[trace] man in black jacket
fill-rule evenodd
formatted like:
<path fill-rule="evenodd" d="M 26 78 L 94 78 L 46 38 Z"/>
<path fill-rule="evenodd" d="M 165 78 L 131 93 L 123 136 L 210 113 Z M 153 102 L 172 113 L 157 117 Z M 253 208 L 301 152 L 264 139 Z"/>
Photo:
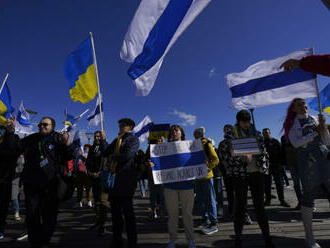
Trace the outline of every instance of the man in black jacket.
<path fill-rule="evenodd" d="M 70 138 L 68 133 L 61 134 L 54 131 L 55 125 L 55 120 L 50 117 L 43 117 L 38 125 L 39 132 L 26 137 L 20 141 L 20 149 L 25 158 L 25 164 L 22 176 L 24 187 L 26 210 L 26 223 L 29 242 L 33 248 L 47 248 L 54 231 L 57 221 L 58 205 L 58 179 L 59 173 L 63 167 L 67 165 L 67 162 L 73 158 L 73 150 L 70 144 Z"/>
<path fill-rule="evenodd" d="M 279 141 L 271 136 L 270 128 L 264 128 L 262 132 L 267 152 L 269 155 L 269 174 L 265 176 L 265 193 L 266 197 L 265 206 L 270 206 L 271 202 L 271 192 L 272 176 L 274 179 L 278 196 L 281 206 L 290 207 L 290 205 L 285 201 L 284 196 L 284 185 L 282 173 L 283 169 L 281 162 L 282 162 L 281 145 Z"/>
<path fill-rule="evenodd" d="M 98 228 L 99 235 L 105 235 L 105 223 L 108 204 L 108 194 L 104 192 L 101 187 L 100 179 L 100 175 L 103 170 L 104 172 L 106 162 L 104 156 L 103 156 L 108 144 L 106 140 L 104 131 L 95 131 L 94 134 L 94 144 L 90 147 L 86 163 L 87 174 L 89 175 L 91 181 L 96 215 L 96 219 L 94 225 L 90 228 Z"/>
<path fill-rule="evenodd" d="M 14 134 L 15 128 L 12 121 L 8 121 L 5 127 L 0 125 L 0 239 L 4 238 L 4 233 L 10 200 L 11 200 L 12 180 L 15 174 L 16 162 L 19 155 L 18 148 L 17 143 L 18 145 L 19 137 Z"/>
<path fill-rule="evenodd" d="M 118 121 L 119 125 L 119 132 L 118 137 L 110 144 L 105 153 L 106 156 L 108 156 L 110 164 L 110 172 L 115 175 L 113 185 L 109 190 L 109 196 L 111 207 L 113 226 L 113 237 L 111 245 L 112 248 L 118 248 L 122 247 L 122 239 L 123 225 L 124 223 L 122 214 L 124 215 L 128 241 L 128 247 L 133 248 L 137 247 L 136 221 L 133 206 L 133 196 L 136 188 L 137 178 L 137 170 L 135 164 L 134 159 L 139 147 L 139 139 L 131 133 L 131 132 L 135 125 L 134 121 L 127 118 L 125 118 Z"/>

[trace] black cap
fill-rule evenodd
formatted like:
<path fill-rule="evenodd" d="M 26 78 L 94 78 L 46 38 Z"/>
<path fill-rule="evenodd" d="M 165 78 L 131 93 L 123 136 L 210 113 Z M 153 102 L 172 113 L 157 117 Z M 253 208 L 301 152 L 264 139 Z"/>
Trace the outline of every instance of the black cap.
<path fill-rule="evenodd" d="M 242 121 L 251 121 L 251 117 L 250 113 L 246 110 L 242 110 L 240 111 L 236 114 L 236 118 L 237 122 Z"/>
<path fill-rule="evenodd" d="M 125 123 L 127 125 L 132 127 L 133 129 L 135 126 L 135 122 L 131 119 L 127 118 L 123 118 L 119 120 L 118 123 L 120 124 L 121 123 Z"/>

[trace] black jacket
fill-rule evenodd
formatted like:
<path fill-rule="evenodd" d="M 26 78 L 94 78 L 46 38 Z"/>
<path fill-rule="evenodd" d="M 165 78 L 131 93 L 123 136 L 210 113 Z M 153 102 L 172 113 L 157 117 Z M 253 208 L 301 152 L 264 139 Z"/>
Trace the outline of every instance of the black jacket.
<path fill-rule="evenodd" d="M 114 188 L 109 191 L 109 196 L 120 197 L 133 197 L 136 188 L 137 178 L 137 170 L 135 160 L 135 156 L 138 150 L 139 146 L 139 142 L 138 138 L 131 133 L 128 133 L 123 136 L 122 140 L 122 144 L 119 153 L 115 154 L 114 152 L 116 147 L 117 138 L 109 145 L 105 153 L 105 156 L 109 157 L 109 164 L 113 160 L 117 162 Z"/>
<path fill-rule="evenodd" d="M 108 145 L 108 144 L 105 140 L 101 140 L 99 145 L 96 145 L 95 143 L 90 147 L 88 155 L 86 162 L 86 166 L 87 172 L 90 176 L 93 173 L 97 173 L 102 171 L 105 169 L 104 166 L 104 153 Z"/>
<path fill-rule="evenodd" d="M 15 173 L 16 164 L 19 154 L 19 148 L 18 146 L 19 138 L 16 134 L 12 133 L 8 133 L 2 126 L 1 130 L 4 134 L 2 138 L 2 142 L 0 142 L 0 182 L 11 182 L 14 177 Z"/>
<path fill-rule="evenodd" d="M 57 177 L 57 176 L 64 167 L 67 166 L 67 162 L 74 158 L 74 152 L 72 146 L 73 145 L 67 146 L 63 143 L 63 137 L 60 133 L 54 132 L 47 136 L 43 136 L 38 133 L 32 134 L 24 138 L 20 142 L 20 148 L 24 155 L 25 161 L 24 169 L 22 173 L 22 178 L 24 183 L 37 184 L 45 184 Z M 48 162 L 45 166 L 41 167 L 41 162 L 45 160 L 46 158 Z"/>

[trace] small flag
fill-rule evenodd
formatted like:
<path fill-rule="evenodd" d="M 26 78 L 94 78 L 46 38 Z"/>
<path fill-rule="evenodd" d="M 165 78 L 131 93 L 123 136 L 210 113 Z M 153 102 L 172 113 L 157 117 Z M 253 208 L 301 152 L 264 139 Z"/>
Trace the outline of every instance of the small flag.
<path fill-rule="evenodd" d="M 329 117 L 330 115 L 330 84 L 328 84 L 320 93 L 321 108 L 323 112 L 327 113 Z M 314 110 L 317 111 L 319 111 L 318 98 L 316 97 L 309 102 L 309 107 Z"/>
<path fill-rule="evenodd" d="M 78 49 L 71 53 L 66 60 L 64 74 L 69 83 L 69 86 L 71 98 L 74 102 L 79 101 L 84 104 L 94 99 L 97 93 L 98 93 L 98 89 L 95 70 L 94 67 L 93 51 L 92 48 L 91 38 L 89 36 L 78 48 Z"/>
<path fill-rule="evenodd" d="M 137 88 L 136 95 L 141 96 L 145 96 L 149 94 L 153 86 L 164 58 L 167 53 L 178 38 L 208 4 L 212 0 L 142 0 L 138 8 L 127 32 L 125 36 L 120 54 L 121 59 L 132 64 L 128 70 L 128 74 L 133 80 Z"/>
<path fill-rule="evenodd" d="M 7 83 L 5 83 L 0 95 L 0 125 L 5 125 L 6 122 L 10 115 L 11 114 L 14 112 L 14 108 L 11 105 L 11 95 Z"/>
<path fill-rule="evenodd" d="M 282 57 L 266 61 L 261 61 L 248 67 L 244 72 L 228 74 L 226 77 L 228 86 L 232 94 L 232 107 L 239 109 L 249 109 L 257 107 L 292 101 L 293 98 L 298 97 L 302 98 L 315 97 L 317 93 L 316 92 L 315 82 L 316 76 L 312 73 L 306 72 L 298 68 L 291 72 L 287 72 L 280 68 L 281 64 L 282 64 L 289 59 L 301 59 L 301 58 L 312 54 L 312 49 L 302 49 L 304 50 L 297 51 Z"/>
<path fill-rule="evenodd" d="M 169 136 L 170 124 L 154 124 L 150 129 L 149 137 L 149 141 L 153 139 L 158 139 L 162 137 L 165 137 L 163 138 L 168 139 Z"/>
<path fill-rule="evenodd" d="M 89 127 L 94 126 L 99 126 L 97 125 L 101 122 L 100 109 L 99 99 L 98 98 L 96 106 L 93 112 L 94 113 L 92 113 L 87 117 L 88 123 L 88 125 Z M 103 107 L 103 103 L 102 101 L 101 106 L 102 111 L 104 110 Z"/>
<path fill-rule="evenodd" d="M 67 113 L 67 109 L 65 109 L 65 114 L 66 118 L 65 123 L 64 121 L 65 127 L 61 130 L 64 131 L 71 132 L 75 128 L 77 124 L 80 120 L 89 110 L 90 109 L 85 110 L 84 112 L 79 115 L 75 117 L 72 117 L 74 116 Z"/>
<path fill-rule="evenodd" d="M 140 143 L 142 143 L 147 139 L 149 135 L 149 131 L 150 129 L 153 125 L 153 123 L 149 116 L 147 115 L 133 130 L 133 134 L 134 132 L 135 136 L 139 138 Z"/>
<path fill-rule="evenodd" d="M 30 121 L 30 117 L 29 113 L 25 110 L 23 103 L 23 101 L 21 101 L 18 111 L 17 116 L 17 121 L 15 129 L 15 132 L 19 134 L 31 134 L 32 132 L 33 126 L 31 122 Z"/>

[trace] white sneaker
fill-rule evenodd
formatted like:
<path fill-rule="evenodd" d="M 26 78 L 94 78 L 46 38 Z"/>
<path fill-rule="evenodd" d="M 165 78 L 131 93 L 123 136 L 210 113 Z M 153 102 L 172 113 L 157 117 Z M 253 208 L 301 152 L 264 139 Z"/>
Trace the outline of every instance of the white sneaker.
<path fill-rule="evenodd" d="M 306 243 L 305 243 L 307 248 L 321 248 L 321 247 L 318 243 L 314 241 L 310 242 L 306 241 Z"/>
<path fill-rule="evenodd" d="M 207 235 L 210 235 L 215 233 L 218 232 L 218 228 L 217 224 L 210 224 L 210 225 L 203 229 L 202 230 L 203 233 Z"/>
<path fill-rule="evenodd" d="M 168 244 L 167 248 L 175 248 L 176 246 L 175 247 L 175 242 L 174 241 L 170 241 Z"/>
<path fill-rule="evenodd" d="M 87 205 L 89 206 L 87 207 L 93 207 L 92 201 L 88 201 Z"/>
<path fill-rule="evenodd" d="M 190 240 L 189 242 L 189 246 L 187 247 L 192 248 L 196 248 L 195 244 L 193 240 Z"/>

